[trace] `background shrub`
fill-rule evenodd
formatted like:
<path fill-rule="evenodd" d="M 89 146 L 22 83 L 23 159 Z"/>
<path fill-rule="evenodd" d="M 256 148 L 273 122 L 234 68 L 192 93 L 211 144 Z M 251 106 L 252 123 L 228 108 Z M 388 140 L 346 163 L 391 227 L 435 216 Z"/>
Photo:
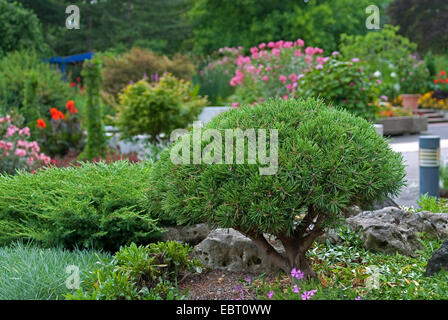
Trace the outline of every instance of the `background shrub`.
<path fill-rule="evenodd" d="M 374 104 L 378 96 L 378 92 L 369 76 L 365 71 L 365 65 L 358 60 L 346 61 L 337 58 L 328 60 L 320 69 L 315 69 L 305 74 L 301 81 L 300 87 L 305 97 L 322 97 L 331 105 L 338 105 L 356 115 L 369 120 L 374 120 L 377 108 Z"/>
<path fill-rule="evenodd" d="M 0 21 L 2 21 L 0 28 L 0 33 L 2 36 L 0 40 L 0 58 L 9 52 L 24 49 L 34 49 L 41 52 L 48 50 L 48 47 L 44 41 L 41 26 L 39 20 L 33 11 L 23 8 L 21 4 L 4 0 L 0 0 Z"/>
<path fill-rule="evenodd" d="M 341 38 L 341 43 L 340 50 L 343 56 L 348 59 L 357 58 L 364 60 L 366 63 L 366 71 L 369 75 L 374 76 L 374 80 L 380 85 L 381 94 L 386 96 L 390 99 L 396 98 L 400 92 L 400 62 L 405 63 L 409 56 L 416 51 L 417 45 L 411 42 L 406 38 L 397 34 L 399 27 L 394 27 L 387 24 L 381 31 L 368 33 L 364 36 L 344 35 Z"/>
<path fill-rule="evenodd" d="M 0 113 L 4 114 L 12 108 L 22 109 L 24 101 L 24 88 L 30 72 L 38 75 L 37 79 L 36 98 L 34 108 L 39 109 L 39 114 L 47 114 L 49 109 L 55 107 L 59 108 L 65 105 L 66 101 L 70 99 L 70 89 L 68 84 L 63 82 L 61 73 L 46 63 L 42 62 L 40 58 L 35 52 L 25 51 L 17 51 L 9 54 L 0 60 Z"/>
<path fill-rule="evenodd" d="M 131 81 L 136 82 L 144 78 L 145 74 L 149 78 L 153 75 L 157 75 L 161 76 L 164 72 L 168 72 L 181 79 L 190 80 L 196 70 L 188 58 L 179 54 L 170 59 L 168 57 L 159 55 L 147 49 L 134 48 L 120 56 L 106 56 L 104 59 L 104 67 L 103 71 L 104 83 L 104 91 L 117 97 L 119 92 L 128 85 Z"/>
<path fill-rule="evenodd" d="M 148 246 L 137 246 L 133 243 L 127 247 L 123 247 L 114 255 L 112 260 L 96 270 L 91 278 L 91 286 L 75 293 L 66 295 L 68 300 L 115 300 L 119 299 L 136 300 L 162 300 L 185 299 L 186 295 L 177 290 L 177 280 L 190 273 L 201 272 L 201 265 L 199 261 L 191 258 L 192 248 L 188 245 L 183 245 L 175 241 L 152 243 Z"/>
<path fill-rule="evenodd" d="M 120 130 L 121 138 L 126 139 L 141 134 L 148 134 L 150 142 L 156 142 L 169 139 L 169 136 L 174 129 L 185 128 L 195 120 L 199 115 L 203 107 L 207 104 L 207 100 L 197 95 L 198 90 L 197 86 L 193 88 L 190 82 L 179 79 L 170 74 L 164 74 L 158 82 L 150 83 L 146 80 L 142 80 L 134 84 L 127 87 L 120 96 L 118 111 L 115 120 L 116 125 Z"/>
<path fill-rule="evenodd" d="M 148 213 L 141 200 L 148 185 L 148 172 L 152 164 L 146 163 L 131 164 L 125 160 L 108 164 L 102 163 L 83 163 L 80 167 L 44 169 L 34 174 L 20 173 L 14 176 L 0 176 L 0 244 L 6 244 L 19 239 L 29 239 L 45 246 L 61 246 L 67 248 L 93 248 L 109 250 L 116 250 L 122 245 L 132 242 L 148 242 L 160 235 L 162 231 L 156 219 Z"/>
<path fill-rule="evenodd" d="M 225 164 L 175 165 L 170 160 L 170 151 L 166 151 L 155 165 L 150 177 L 164 177 L 154 181 L 148 189 L 149 201 L 159 201 L 162 216 L 174 216 L 179 224 L 205 222 L 224 228 L 233 228 L 247 235 L 280 268 L 289 273 L 292 268 L 299 268 L 307 276 L 315 276 L 304 255 L 315 239 L 327 227 L 337 224 L 347 209 L 354 204 L 365 206 L 388 195 L 396 196 L 403 184 L 405 173 L 401 154 L 393 152 L 385 139 L 378 135 L 370 123 L 336 107 L 330 108 L 321 100 L 271 100 L 253 107 L 246 105 L 221 114 L 204 127 L 219 130 L 224 138 L 224 129 L 278 129 L 278 169 L 275 175 L 260 175 L 259 164 L 234 164 Z M 287 257 L 282 256 L 264 239 L 264 233 L 276 236 L 284 245 Z M 186 138 L 192 138 L 190 134 L 171 146 L 170 150 Z M 268 143 L 268 150 L 273 146 Z M 201 145 L 205 147 L 207 140 Z"/>

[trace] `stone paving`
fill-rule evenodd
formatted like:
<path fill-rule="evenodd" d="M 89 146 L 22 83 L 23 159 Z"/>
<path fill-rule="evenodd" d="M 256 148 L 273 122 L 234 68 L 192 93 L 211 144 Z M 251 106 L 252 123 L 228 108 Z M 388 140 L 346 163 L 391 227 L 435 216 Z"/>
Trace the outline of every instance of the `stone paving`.
<path fill-rule="evenodd" d="M 448 162 L 448 124 L 433 124 L 428 126 L 428 130 L 418 135 L 412 135 L 397 137 L 392 137 L 390 140 L 392 149 L 403 154 L 403 157 L 406 164 L 407 178 L 407 185 L 398 197 L 394 199 L 397 204 L 407 206 L 417 206 L 417 200 L 419 196 L 419 177 L 418 154 L 418 140 L 420 135 L 438 135 L 441 139 L 441 163 Z"/>

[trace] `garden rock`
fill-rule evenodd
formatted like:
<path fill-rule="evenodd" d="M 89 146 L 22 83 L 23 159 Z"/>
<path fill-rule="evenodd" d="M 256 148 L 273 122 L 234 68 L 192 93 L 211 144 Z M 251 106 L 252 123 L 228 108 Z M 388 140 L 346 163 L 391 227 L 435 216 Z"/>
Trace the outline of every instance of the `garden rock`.
<path fill-rule="evenodd" d="M 208 237 L 195 247 L 195 256 L 201 260 L 205 265 L 213 269 L 219 269 L 229 271 L 271 272 L 279 270 L 263 257 L 259 249 L 250 239 L 233 229 L 217 229 L 209 233 Z"/>
<path fill-rule="evenodd" d="M 316 240 L 317 243 L 326 244 L 328 240 L 328 242 L 334 245 L 341 243 L 343 240 L 339 235 L 334 229 L 330 229 L 323 234 L 324 235 L 319 236 Z"/>
<path fill-rule="evenodd" d="M 167 227 L 165 228 L 166 232 L 161 236 L 161 241 L 167 241 L 172 240 L 193 245 L 197 244 L 204 240 L 208 235 L 212 229 L 206 224 L 197 224 L 190 226 L 183 226 Z"/>
<path fill-rule="evenodd" d="M 441 213 L 432 213 L 424 211 L 415 213 L 402 210 L 395 207 L 387 207 L 380 210 L 363 212 L 356 216 L 347 219 L 347 223 L 356 230 L 362 230 L 361 238 L 366 249 L 374 251 L 393 254 L 398 252 L 404 255 L 413 256 L 415 250 L 423 248 L 418 240 L 418 232 L 425 232 L 433 236 L 444 238 L 448 238 L 448 215 Z"/>
<path fill-rule="evenodd" d="M 437 273 L 441 271 L 442 269 L 447 270 L 448 270 L 448 239 L 447 239 L 438 250 L 434 252 L 432 256 L 428 262 L 425 274 L 427 276 L 432 276 Z"/>

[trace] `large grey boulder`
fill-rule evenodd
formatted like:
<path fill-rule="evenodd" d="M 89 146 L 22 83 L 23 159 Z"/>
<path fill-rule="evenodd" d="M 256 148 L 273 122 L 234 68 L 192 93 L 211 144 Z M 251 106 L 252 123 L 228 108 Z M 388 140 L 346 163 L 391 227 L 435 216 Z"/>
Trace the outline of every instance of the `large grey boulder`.
<path fill-rule="evenodd" d="M 166 232 L 162 235 L 160 240 L 163 241 L 174 240 L 183 243 L 187 243 L 192 245 L 196 245 L 202 241 L 207 237 L 211 230 L 211 228 L 206 224 L 198 224 L 190 226 L 183 226 L 167 227 L 165 228 Z"/>
<path fill-rule="evenodd" d="M 256 245 L 250 239 L 233 229 L 216 229 L 209 233 L 208 237 L 195 247 L 195 256 L 201 260 L 204 264 L 213 269 L 219 269 L 229 271 L 271 272 L 279 270 L 270 261 L 266 260 Z"/>
<path fill-rule="evenodd" d="M 397 252 L 404 255 L 413 256 L 416 249 L 423 249 L 418 240 L 418 232 L 425 232 L 440 238 L 448 238 L 448 214 L 438 213 L 432 213 L 424 211 L 415 213 L 407 211 L 394 207 L 387 207 L 380 210 L 363 212 L 353 217 L 347 218 L 347 223 L 356 231 L 362 230 L 361 237 L 365 248 L 372 251 L 393 254 Z"/>
<path fill-rule="evenodd" d="M 431 276 L 439 272 L 443 269 L 448 271 L 448 239 L 447 239 L 438 250 L 434 252 L 432 256 L 428 262 L 425 274 L 427 276 Z"/>

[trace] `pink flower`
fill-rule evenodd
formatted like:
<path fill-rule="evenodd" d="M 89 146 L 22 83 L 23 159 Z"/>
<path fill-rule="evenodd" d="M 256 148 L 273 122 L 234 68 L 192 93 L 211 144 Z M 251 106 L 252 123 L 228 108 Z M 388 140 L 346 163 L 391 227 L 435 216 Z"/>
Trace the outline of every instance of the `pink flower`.
<path fill-rule="evenodd" d="M 304 292 L 301 296 L 302 300 L 308 300 L 318 291 L 316 290 L 312 290 L 308 291 L 304 291 Z"/>
<path fill-rule="evenodd" d="M 30 131 L 29 127 L 24 127 L 23 129 L 19 130 L 19 134 L 22 135 L 30 136 Z"/>
<path fill-rule="evenodd" d="M 265 76 L 262 77 L 262 80 L 266 82 L 269 80 L 269 77 L 265 75 Z"/>
<path fill-rule="evenodd" d="M 294 267 L 291 271 L 291 276 L 300 280 L 301 279 L 303 279 L 304 275 L 302 271 L 295 268 Z"/>
<path fill-rule="evenodd" d="M 233 102 L 232 105 L 233 108 L 237 108 L 239 105 L 239 103 L 237 102 Z"/>
<path fill-rule="evenodd" d="M 275 43 L 271 41 L 271 42 L 268 43 L 268 48 L 272 49 L 273 48 L 275 47 Z"/>
<path fill-rule="evenodd" d="M 11 137 L 13 136 L 15 132 L 19 131 L 19 128 L 15 127 L 17 126 L 12 125 L 7 128 L 7 133 L 6 131 L 7 136 Z"/>
<path fill-rule="evenodd" d="M 276 48 L 274 48 L 273 47 L 272 52 L 277 58 L 280 54 L 280 49 Z"/>
<path fill-rule="evenodd" d="M 312 47 L 308 47 L 305 49 L 305 53 L 308 55 L 314 55 L 315 51 L 316 50 Z"/>
<path fill-rule="evenodd" d="M 286 86 L 288 90 L 292 91 L 294 89 L 293 84 L 287 84 Z"/>
<path fill-rule="evenodd" d="M 28 157 L 26 161 L 26 163 L 30 166 L 32 166 L 34 163 L 34 161 L 33 157 Z"/>
<path fill-rule="evenodd" d="M 294 285 L 293 292 L 295 293 L 299 293 L 300 292 L 300 288 L 297 287 L 297 285 Z"/>
<path fill-rule="evenodd" d="M 350 82 L 350 86 L 353 87 L 355 85 L 354 82 Z"/>
<path fill-rule="evenodd" d="M 357 63 L 355 62 L 359 62 L 359 59 L 357 58 L 354 58 L 350 61 Z"/>
<path fill-rule="evenodd" d="M 24 149 L 28 148 L 28 142 L 27 142 L 23 140 L 18 140 L 16 144 L 17 147 L 26 148 Z"/>
<path fill-rule="evenodd" d="M 300 51 L 302 50 L 295 50 L 294 52 L 294 56 L 297 57 L 299 57 L 303 55 L 304 54 Z"/>
<path fill-rule="evenodd" d="M 272 290 L 268 292 L 270 293 L 267 294 L 268 299 L 271 299 L 274 293 Z"/>
<path fill-rule="evenodd" d="M 331 54 L 334 56 L 338 56 L 340 53 L 341 52 L 335 51 Z"/>
<path fill-rule="evenodd" d="M 265 43 L 261 43 L 259 46 L 259 49 L 262 50 L 266 47 L 266 44 Z"/>
<path fill-rule="evenodd" d="M 287 76 L 281 75 L 279 77 L 279 81 L 283 82 L 281 83 L 286 83 L 287 78 L 285 77 Z"/>
<path fill-rule="evenodd" d="M 299 38 L 296 42 L 298 46 L 303 47 L 304 45 L 304 41 L 303 40 Z"/>
<path fill-rule="evenodd" d="M 296 82 L 297 81 L 297 77 L 296 74 L 292 73 L 294 74 L 290 74 L 288 78 L 293 82 Z"/>
<path fill-rule="evenodd" d="M 281 98 L 284 100 L 288 100 L 289 99 L 289 95 L 285 95 Z"/>
<path fill-rule="evenodd" d="M 26 154 L 27 153 L 26 150 L 18 148 L 17 147 L 14 153 L 20 157 L 24 157 Z"/>

